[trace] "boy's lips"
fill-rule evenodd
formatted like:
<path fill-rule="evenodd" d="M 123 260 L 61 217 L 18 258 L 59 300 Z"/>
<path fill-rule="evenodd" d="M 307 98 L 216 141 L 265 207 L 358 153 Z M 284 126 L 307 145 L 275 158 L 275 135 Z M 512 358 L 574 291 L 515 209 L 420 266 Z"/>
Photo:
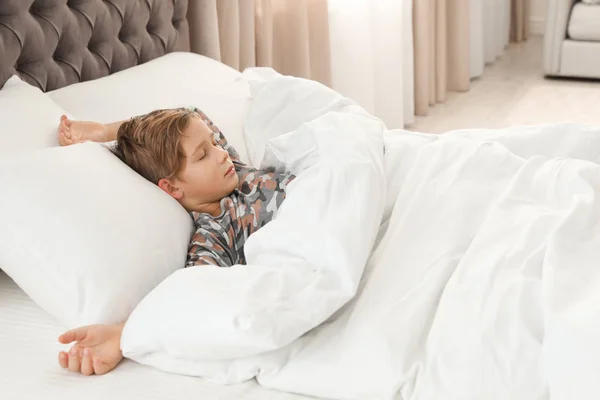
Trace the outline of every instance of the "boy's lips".
<path fill-rule="evenodd" d="M 235 173 L 235 169 L 233 165 L 231 166 L 227 169 L 227 170 L 225 174 L 225 176 L 227 176 L 231 175 Z"/>

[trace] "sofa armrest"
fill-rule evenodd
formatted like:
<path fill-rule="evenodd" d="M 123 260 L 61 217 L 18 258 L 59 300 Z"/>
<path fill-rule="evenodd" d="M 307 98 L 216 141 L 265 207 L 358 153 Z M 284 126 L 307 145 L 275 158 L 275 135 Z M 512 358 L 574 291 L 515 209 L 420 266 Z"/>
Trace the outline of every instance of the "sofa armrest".
<path fill-rule="evenodd" d="M 544 72 L 548 75 L 557 75 L 560 71 L 560 65 L 562 42 L 567 38 L 567 27 L 572 7 L 579 0 L 548 0 L 548 5 L 546 21 L 546 26 L 544 38 Z"/>

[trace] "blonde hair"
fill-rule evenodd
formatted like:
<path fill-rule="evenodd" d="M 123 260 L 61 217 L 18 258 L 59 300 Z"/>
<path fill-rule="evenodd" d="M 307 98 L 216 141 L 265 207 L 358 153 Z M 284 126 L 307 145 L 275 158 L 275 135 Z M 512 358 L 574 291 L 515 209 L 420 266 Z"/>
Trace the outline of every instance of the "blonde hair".
<path fill-rule="evenodd" d="M 181 144 L 183 133 L 188 126 L 190 116 L 199 117 L 194 111 L 182 108 L 176 109 L 156 110 L 145 115 L 133 118 L 121 124 L 117 133 L 117 142 L 114 152 L 120 159 L 134 170 L 152 183 L 157 184 L 161 178 L 175 178 L 182 171 L 186 157 Z"/>

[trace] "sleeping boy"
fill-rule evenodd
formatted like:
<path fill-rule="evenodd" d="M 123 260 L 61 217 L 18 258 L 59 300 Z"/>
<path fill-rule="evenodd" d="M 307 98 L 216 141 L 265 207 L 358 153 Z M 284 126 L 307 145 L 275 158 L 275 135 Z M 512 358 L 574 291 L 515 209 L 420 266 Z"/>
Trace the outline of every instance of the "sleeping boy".
<path fill-rule="evenodd" d="M 240 161 L 238 154 L 208 117 L 195 107 L 154 111 L 142 116 L 106 125 L 94 122 L 70 120 L 62 115 L 58 129 L 59 143 L 64 146 L 90 141 L 99 142 L 117 141 L 114 152 L 124 163 L 178 201 L 192 215 L 196 229 L 189 248 L 186 267 L 208 265 L 226 267 L 245 263 L 244 245 L 249 236 L 272 220 L 286 196 L 286 187 L 294 179 L 294 175 L 254 169 Z M 125 323 L 113 325 L 90 325 L 67 331 L 58 338 L 64 344 L 76 342 L 68 353 L 59 352 L 59 364 L 64 368 L 87 375 L 107 373 L 116 367 L 123 357 L 120 347 L 121 334 Z"/>

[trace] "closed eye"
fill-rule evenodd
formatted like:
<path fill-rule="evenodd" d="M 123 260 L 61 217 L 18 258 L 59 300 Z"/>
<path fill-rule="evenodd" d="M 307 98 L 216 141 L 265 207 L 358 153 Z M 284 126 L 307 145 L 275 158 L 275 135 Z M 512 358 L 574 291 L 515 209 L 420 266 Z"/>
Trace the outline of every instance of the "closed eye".
<path fill-rule="evenodd" d="M 198 146 L 192 155 L 192 157 L 197 153 L 201 151 L 203 153 L 196 158 L 195 159 L 196 161 L 200 161 L 207 156 L 207 152 L 206 150 L 202 150 L 202 147 L 206 148 L 205 142 L 202 143 L 198 145 Z M 213 137 L 211 143 L 213 147 L 217 147 L 219 145 Z"/>

